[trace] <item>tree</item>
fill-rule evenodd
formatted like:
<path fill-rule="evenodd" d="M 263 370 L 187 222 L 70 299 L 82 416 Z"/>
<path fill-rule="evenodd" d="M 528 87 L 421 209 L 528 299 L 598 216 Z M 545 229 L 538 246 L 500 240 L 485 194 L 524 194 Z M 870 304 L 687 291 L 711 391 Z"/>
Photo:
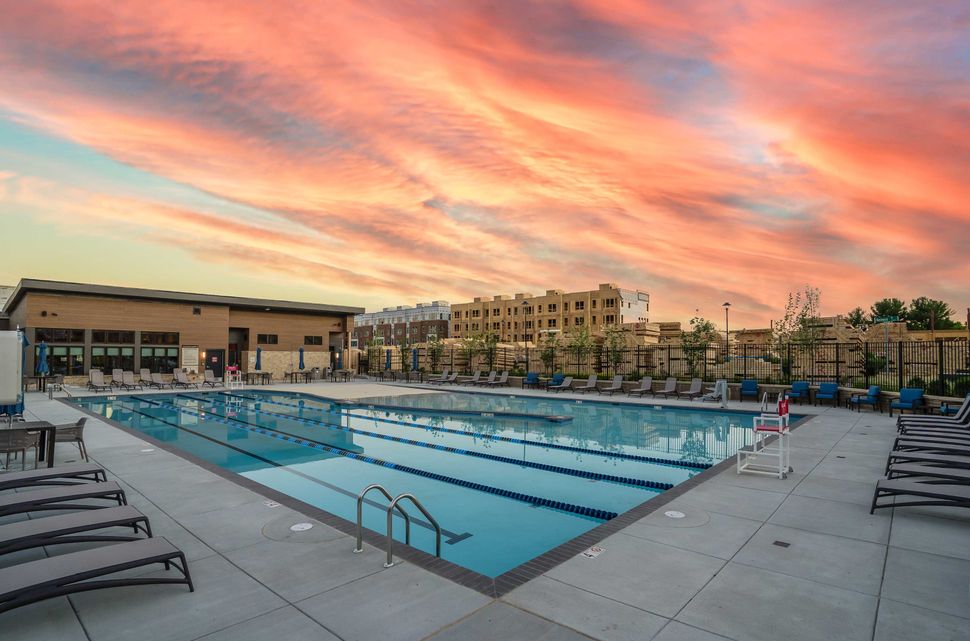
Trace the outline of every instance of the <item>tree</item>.
<path fill-rule="evenodd" d="M 542 335 L 539 342 L 540 350 L 540 358 L 548 372 L 551 372 L 555 364 L 555 360 L 556 352 L 559 346 L 559 333 L 547 333 Z"/>
<path fill-rule="evenodd" d="M 907 327 L 912 330 L 949 329 L 958 329 L 963 327 L 960 323 L 953 321 L 950 317 L 954 314 L 954 310 L 945 302 L 924 297 L 920 297 L 912 300 L 906 317 Z"/>
<path fill-rule="evenodd" d="M 428 356 L 430 363 L 431 371 L 438 371 L 439 365 L 445 349 L 444 343 L 436 337 L 428 342 Z"/>
<path fill-rule="evenodd" d="M 607 361 L 614 375 L 622 362 L 623 355 L 622 349 L 625 345 L 625 331 L 621 325 L 616 324 L 608 325 L 603 327 L 604 342 L 607 352 Z"/>
<path fill-rule="evenodd" d="M 483 334 L 473 333 L 462 338 L 459 348 L 461 354 L 467 360 L 469 372 L 474 365 L 473 360 L 483 352 L 485 347 Z"/>
<path fill-rule="evenodd" d="M 593 344 L 593 339 L 588 325 L 575 326 L 566 334 L 567 340 L 566 346 L 569 351 L 576 359 L 577 371 L 579 371 L 580 363 L 586 359 L 592 350 Z"/>
<path fill-rule="evenodd" d="M 901 321 L 906 320 L 908 311 L 905 304 L 902 300 L 895 298 L 885 298 L 874 303 L 870 309 L 873 321 L 877 317 L 898 317 Z"/>
<path fill-rule="evenodd" d="M 780 352 L 787 343 L 798 343 L 814 349 L 822 337 L 823 331 L 818 322 L 820 311 L 820 289 L 806 285 L 803 291 L 789 293 L 783 318 L 772 323 L 773 338 Z"/>
<path fill-rule="evenodd" d="M 846 315 L 846 319 L 853 327 L 861 327 L 869 324 L 869 318 L 865 311 L 860 307 L 856 307 L 847 314 Z"/>
<path fill-rule="evenodd" d="M 684 358 L 687 364 L 688 373 L 692 378 L 698 376 L 698 366 L 702 358 L 706 357 L 707 349 L 710 343 L 717 340 L 717 333 L 716 326 L 710 321 L 698 316 L 690 320 L 690 331 L 681 331 L 681 346 Z"/>
<path fill-rule="evenodd" d="M 410 353 L 411 347 L 410 337 L 406 330 L 398 343 L 398 348 L 400 352 L 401 362 L 401 370 L 406 376 L 410 371 L 412 363 Z"/>

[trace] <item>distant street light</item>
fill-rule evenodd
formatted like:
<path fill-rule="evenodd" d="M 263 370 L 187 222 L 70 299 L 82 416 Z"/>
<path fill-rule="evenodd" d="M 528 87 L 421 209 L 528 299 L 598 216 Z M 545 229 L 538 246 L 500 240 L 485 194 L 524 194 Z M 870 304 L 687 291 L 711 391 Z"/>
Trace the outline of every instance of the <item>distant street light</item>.
<path fill-rule="evenodd" d="M 731 302 L 725 302 L 722 306 L 724 307 L 725 313 L 725 325 L 726 329 L 725 336 L 725 355 L 728 356 L 729 354 L 729 310 L 731 306 Z"/>

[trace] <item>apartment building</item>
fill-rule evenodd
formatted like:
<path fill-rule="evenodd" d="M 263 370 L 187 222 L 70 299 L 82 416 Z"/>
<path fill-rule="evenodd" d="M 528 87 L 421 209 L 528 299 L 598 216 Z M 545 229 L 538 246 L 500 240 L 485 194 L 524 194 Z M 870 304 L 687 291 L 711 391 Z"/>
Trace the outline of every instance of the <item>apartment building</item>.
<path fill-rule="evenodd" d="M 391 345 L 400 343 L 407 332 L 411 343 L 425 342 L 434 338 L 442 339 L 448 337 L 451 306 L 447 301 L 438 300 L 426 303 L 418 303 L 414 306 L 387 307 L 378 312 L 360 314 L 355 317 L 353 337 L 360 348 L 372 343 Z"/>
<path fill-rule="evenodd" d="M 451 305 L 450 337 L 457 338 L 483 333 L 495 333 L 501 342 L 535 342 L 542 334 L 568 331 L 579 326 L 588 325 L 594 335 L 602 332 L 603 327 L 610 325 L 648 322 L 649 294 L 643 291 L 621 288 L 614 283 L 606 283 L 593 290 L 568 293 L 560 289 L 547 290 L 545 294 L 537 296 L 527 293 L 476 298 L 470 302 Z"/>

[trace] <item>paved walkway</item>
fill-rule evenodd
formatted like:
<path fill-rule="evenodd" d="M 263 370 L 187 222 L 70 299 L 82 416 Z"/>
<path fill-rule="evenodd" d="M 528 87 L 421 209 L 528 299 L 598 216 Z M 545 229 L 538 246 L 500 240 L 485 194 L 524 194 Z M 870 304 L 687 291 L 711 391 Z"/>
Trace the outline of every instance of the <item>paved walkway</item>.
<path fill-rule="evenodd" d="M 405 562 L 383 570 L 381 552 L 371 547 L 355 556 L 351 537 L 319 523 L 305 532 L 290 532 L 289 525 L 312 520 L 285 507 L 269 507 L 264 497 L 100 421 L 90 421 L 86 436 L 91 456 L 127 489 L 130 502 L 150 516 L 154 530 L 187 552 L 197 591 L 191 594 L 181 586 L 146 586 L 98 591 L 48 601 L 0 615 L 0 636 L 5 640 L 191 640 L 472 639 L 739 640 L 970 639 L 970 516 L 938 507 L 867 513 L 874 482 L 881 474 L 894 433 L 893 421 L 886 416 L 827 409 L 794 432 L 793 473 L 786 481 L 722 472 L 600 544 L 606 550 L 596 559 L 575 557 L 499 599 L 492 599 Z M 346 397 L 416 392 L 406 387 L 352 383 L 276 387 Z M 34 393 L 27 403 L 33 416 L 56 422 L 75 421 L 80 412 Z M 42 555 L 37 551 L 0 558 L 2 566 Z M 58 446 L 58 463 L 76 459 L 73 447 Z M 683 512 L 681 520 L 667 517 L 669 509 Z"/>

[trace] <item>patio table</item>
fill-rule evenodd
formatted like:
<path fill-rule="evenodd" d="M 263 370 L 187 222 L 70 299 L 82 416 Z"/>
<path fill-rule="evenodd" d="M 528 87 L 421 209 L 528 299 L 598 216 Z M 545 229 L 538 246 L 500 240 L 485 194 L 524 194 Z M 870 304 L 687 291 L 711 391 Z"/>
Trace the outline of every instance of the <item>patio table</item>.
<path fill-rule="evenodd" d="M 38 452 L 38 461 L 46 461 L 49 468 L 54 466 L 54 449 L 56 442 L 55 435 L 57 426 L 46 421 L 20 421 L 18 422 L 0 424 L 0 430 L 18 430 L 26 432 L 40 432 L 40 436 Z"/>

